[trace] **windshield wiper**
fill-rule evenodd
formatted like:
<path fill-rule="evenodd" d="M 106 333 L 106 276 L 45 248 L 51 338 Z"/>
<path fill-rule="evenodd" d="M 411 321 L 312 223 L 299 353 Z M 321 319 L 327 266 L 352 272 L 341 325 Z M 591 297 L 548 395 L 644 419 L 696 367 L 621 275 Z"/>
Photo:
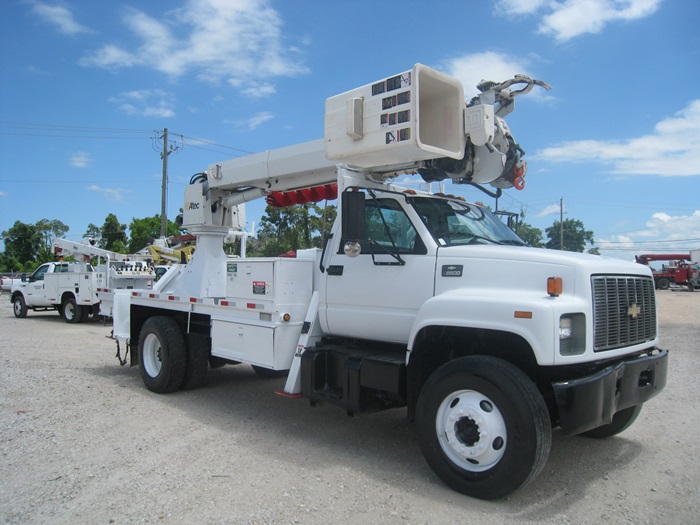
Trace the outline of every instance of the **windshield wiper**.
<path fill-rule="evenodd" d="M 468 243 L 468 244 L 472 244 L 475 242 L 472 242 L 478 240 L 482 240 L 495 244 L 503 244 L 503 242 L 495 240 L 490 238 L 475 234 L 466 234 L 471 237 Z"/>

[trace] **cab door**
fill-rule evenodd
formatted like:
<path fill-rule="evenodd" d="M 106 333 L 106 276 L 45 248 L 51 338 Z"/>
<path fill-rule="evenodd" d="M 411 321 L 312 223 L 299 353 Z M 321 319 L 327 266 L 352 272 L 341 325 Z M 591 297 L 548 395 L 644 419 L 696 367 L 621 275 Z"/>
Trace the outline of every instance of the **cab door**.
<path fill-rule="evenodd" d="M 45 263 L 35 270 L 33 274 L 30 277 L 26 288 L 27 300 L 27 304 L 31 306 L 48 306 L 49 304 L 45 292 L 45 276 L 51 266 L 51 263 Z"/>
<path fill-rule="evenodd" d="M 361 253 L 353 258 L 343 252 L 344 240 L 338 244 L 339 250 L 326 257 L 327 264 L 323 276 L 325 284 L 325 331 L 331 334 L 406 344 L 418 309 L 434 293 L 435 253 L 430 253 L 408 213 L 401 203 L 403 196 L 393 196 L 385 198 L 366 200 L 365 217 L 368 240 L 361 243 Z"/>

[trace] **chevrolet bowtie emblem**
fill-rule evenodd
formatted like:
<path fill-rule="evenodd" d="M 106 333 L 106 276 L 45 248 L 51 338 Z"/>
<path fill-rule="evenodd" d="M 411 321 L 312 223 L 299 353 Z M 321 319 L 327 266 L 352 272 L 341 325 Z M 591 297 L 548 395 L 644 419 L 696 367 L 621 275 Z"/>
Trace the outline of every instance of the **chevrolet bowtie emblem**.
<path fill-rule="evenodd" d="M 631 317 L 632 319 L 636 319 L 641 312 L 641 308 L 635 303 L 634 303 L 628 307 L 627 312 L 627 316 Z"/>

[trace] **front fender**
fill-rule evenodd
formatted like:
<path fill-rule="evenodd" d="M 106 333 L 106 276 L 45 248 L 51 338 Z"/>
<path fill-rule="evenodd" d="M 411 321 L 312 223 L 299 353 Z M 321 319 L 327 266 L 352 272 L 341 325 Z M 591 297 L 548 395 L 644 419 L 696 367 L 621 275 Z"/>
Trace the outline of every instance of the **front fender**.
<path fill-rule="evenodd" d="M 417 313 L 411 332 L 408 345 L 409 359 L 417 336 L 423 329 L 433 326 L 447 326 L 493 330 L 516 334 L 524 339 L 530 346 L 538 364 L 542 366 L 554 365 L 559 333 L 558 329 L 559 317 L 563 312 L 583 312 L 586 305 L 572 298 L 553 298 L 545 295 L 510 291 L 500 293 L 493 290 L 483 294 L 467 289 L 457 289 L 433 297 L 424 303 Z"/>

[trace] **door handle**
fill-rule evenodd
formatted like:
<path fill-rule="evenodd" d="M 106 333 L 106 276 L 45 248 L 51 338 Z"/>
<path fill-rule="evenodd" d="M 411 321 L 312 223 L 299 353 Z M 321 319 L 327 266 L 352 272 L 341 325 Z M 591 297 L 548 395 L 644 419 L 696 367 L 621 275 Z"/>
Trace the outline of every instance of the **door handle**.
<path fill-rule="evenodd" d="M 341 276 L 343 275 L 344 266 L 340 265 L 330 265 L 327 269 L 327 271 L 328 275 Z"/>

